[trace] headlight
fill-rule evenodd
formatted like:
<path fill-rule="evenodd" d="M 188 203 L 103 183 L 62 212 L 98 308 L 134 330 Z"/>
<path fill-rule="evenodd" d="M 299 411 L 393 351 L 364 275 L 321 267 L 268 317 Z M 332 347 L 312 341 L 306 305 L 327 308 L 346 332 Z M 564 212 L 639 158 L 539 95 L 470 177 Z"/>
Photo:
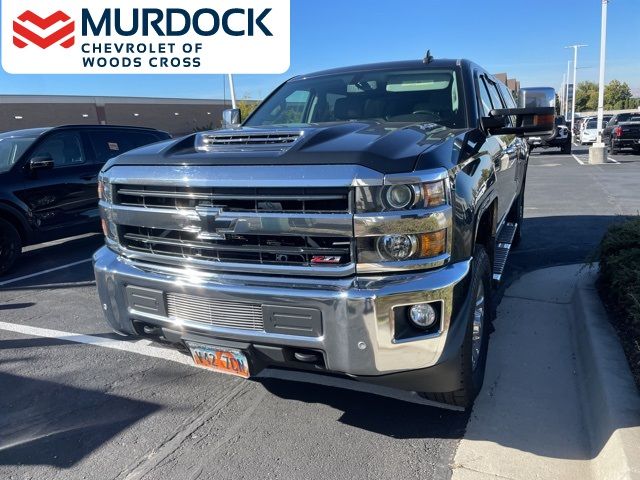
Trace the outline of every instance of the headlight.
<path fill-rule="evenodd" d="M 404 209 L 413 205 L 416 200 L 416 192 L 419 193 L 419 189 L 414 190 L 411 185 L 404 185 L 392 185 L 384 189 L 383 194 L 386 205 L 392 209 Z"/>
<path fill-rule="evenodd" d="M 358 264 L 378 264 L 386 262 L 396 262 L 436 258 L 447 253 L 447 229 L 419 234 L 393 234 L 378 236 L 358 238 L 357 244 Z"/>
<path fill-rule="evenodd" d="M 437 180 L 439 181 L 404 184 L 396 184 L 381 186 L 375 186 L 357 187 L 356 192 L 356 212 L 374 212 L 421 209 L 437 207 L 447 203 L 445 180 Z"/>
<path fill-rule="evenodd" d="M 379 238 L 377 242 L 377 249 L 382 258 L 393 261 L 400 261 L 409 259 L 415 254 L 418 248 L 418 238 L 414 235 L 386 235 Z"/>
<path fill-rule="evenodd" d="M 113 200 L 111 184 L 103 177 L 99 177 L 98 184 L 98 198 L 103 201 L 110 203 L 112 203 Z"/>

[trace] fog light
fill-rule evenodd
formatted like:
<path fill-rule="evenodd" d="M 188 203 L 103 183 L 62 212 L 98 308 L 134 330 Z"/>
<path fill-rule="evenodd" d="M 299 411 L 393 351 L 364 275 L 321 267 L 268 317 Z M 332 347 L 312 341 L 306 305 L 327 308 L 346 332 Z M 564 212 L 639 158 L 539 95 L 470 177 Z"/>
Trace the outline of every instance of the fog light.
<path fill-rule="evenodd" d="M 412 323 L 416 326 L 420 328 L 427 328 L 431 326 L 436 322 L 437 318 L 436 312 L 432 306 L 426 303 L 414 305 L 409 309 L 409 317 Z"/>

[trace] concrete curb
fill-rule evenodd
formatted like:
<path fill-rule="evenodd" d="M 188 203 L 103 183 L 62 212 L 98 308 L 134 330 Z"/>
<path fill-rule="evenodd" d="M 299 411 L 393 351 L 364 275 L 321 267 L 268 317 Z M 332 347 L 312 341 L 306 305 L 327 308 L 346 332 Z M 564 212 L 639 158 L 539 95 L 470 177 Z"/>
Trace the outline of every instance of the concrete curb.
<path fill-rule="evenodd" d="M 578 376 L 584 400 L 582 407 L 593 456 L 592 467 L 594 479 L 640 479 L 640 397 L 615 330 L 609 322 L 595 287 L 596 270 L 587 270 L 580 274 L 573 298 L 574 322 L 572 329 L 576 344 Z"/>

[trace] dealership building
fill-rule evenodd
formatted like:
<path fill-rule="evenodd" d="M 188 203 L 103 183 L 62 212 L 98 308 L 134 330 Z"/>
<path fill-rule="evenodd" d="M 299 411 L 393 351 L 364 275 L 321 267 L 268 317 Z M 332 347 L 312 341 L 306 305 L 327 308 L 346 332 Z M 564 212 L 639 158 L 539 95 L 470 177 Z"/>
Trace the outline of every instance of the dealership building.
<path fill-rule="evenodd" d="M 29 128 L 75 124 L 130 125 L 156 128 L 168 132 L 174 136 L 184 135 L 199 130 L 220 127 L 222 110 L 231 106 L 229 101 L 210 99 L 185 99 L 118 97 L 14 95 L 0 95 L 0 132 Z"/>

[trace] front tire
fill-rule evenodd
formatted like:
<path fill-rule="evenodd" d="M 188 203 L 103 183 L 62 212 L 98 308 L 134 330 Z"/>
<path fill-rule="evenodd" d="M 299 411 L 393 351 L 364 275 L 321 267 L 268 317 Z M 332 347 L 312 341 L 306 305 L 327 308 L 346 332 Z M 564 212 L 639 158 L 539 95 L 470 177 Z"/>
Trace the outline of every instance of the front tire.
<path fill-rule="evenodd" d="M 571 142 L 567 142 L 566 144 L 561 147 L 561 153 L 566 154 L 571 154 Z"/>
<path fill-rule="evenodd" d="M 18 231 L 12 224 L 5 220 L 0 219 L 0 275 L 1 275 L 8 271 L 14 264 L 21 252 L 22 242 Z"/>
<path fill-rule="evenodd" d="M 421 393 L 422 396 L 431 400 L 467 409 L 471 407 L 483 384 L 486 365 L 489 329 L 493 310 L 491 300 L 491 270 L 489 258 L 483 246 L 476 245 L 471 269 L 472 275 L 470 288 L 472 302 L 467 321 L 467 328 L 462 346 L 459 353 L 460 368 L 462 381 L 461 388 L 453 392 L 437 393 Z"/>

